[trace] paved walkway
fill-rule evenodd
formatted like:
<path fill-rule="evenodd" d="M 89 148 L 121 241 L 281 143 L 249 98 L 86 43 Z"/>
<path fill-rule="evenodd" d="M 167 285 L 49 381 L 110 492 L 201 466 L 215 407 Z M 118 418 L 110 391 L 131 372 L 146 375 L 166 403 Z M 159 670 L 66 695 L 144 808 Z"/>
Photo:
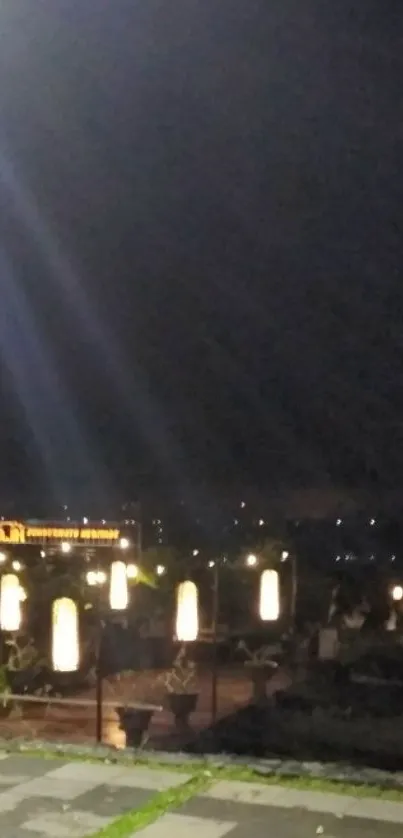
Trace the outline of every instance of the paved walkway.
<path fill-rule="evenodd" d="M 403 834 L 403 804 L 372 799 L 304 791 L 278 786 L 221 781 L 216 783 L 202 795 L 193 798 L 177 811 L 168 813 L 136 835 L 142 838 L 198 838 L 288 838 L 308 838 L 320 834 L 327 838 L 400 838 Z M 21 755 L 0 755 L 0 835 L 6 838 L 83 838 L 108 825 L 125 812 L 140 808 L 158 792 L 180 785 L 190 779 L 190 775 L 148 768 L 33 758 Z"/>

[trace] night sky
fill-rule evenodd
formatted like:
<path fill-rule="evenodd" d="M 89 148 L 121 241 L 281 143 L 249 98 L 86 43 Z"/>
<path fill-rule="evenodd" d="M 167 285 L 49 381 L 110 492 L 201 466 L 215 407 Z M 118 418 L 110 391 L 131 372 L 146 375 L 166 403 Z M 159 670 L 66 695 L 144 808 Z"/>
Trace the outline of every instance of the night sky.
<path fill-rule="evenodd" d="M 135 496 L 145 484 L 171 484 L 176 495 L 191 492 L 201 479 L 249 485 L 318 485 L 328 481 L 353 485 L 400 485 L 403 472 L 402 139 L 403 17 L 398 2 L 330 0 L 198 0 L 2 0 L 0 7 L 0 374 L 0 497 L 28 494 L 55 499 Z"/>

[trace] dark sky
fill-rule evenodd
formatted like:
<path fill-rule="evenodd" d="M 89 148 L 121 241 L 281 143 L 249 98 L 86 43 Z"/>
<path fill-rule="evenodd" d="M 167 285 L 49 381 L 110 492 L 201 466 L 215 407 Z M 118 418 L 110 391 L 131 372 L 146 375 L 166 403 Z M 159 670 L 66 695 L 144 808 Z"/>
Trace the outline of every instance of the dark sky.
<path fill-rule="evenodd" d="M 145 479 L 171 481 L 179 493 L 191 491 L 201 477 L 272 485 L 277 482 L 316 484 L 327 480 L 398 485 L 403 474 L 402 391 L 402 257 L 403 17 L 398 2 L 330 0 L 170 0 L 1 0 L 0 11 L 0 246 L 1 494 L 33 491 L 61 499 L 77 491 L 106 497 L 135 490 Z"/>

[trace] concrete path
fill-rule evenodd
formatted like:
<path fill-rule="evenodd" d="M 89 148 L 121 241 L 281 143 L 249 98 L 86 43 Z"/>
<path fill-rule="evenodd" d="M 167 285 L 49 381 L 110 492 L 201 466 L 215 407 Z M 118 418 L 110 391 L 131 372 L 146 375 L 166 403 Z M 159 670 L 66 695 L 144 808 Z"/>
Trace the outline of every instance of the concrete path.
<path fill-rule="evenodd" d="M 319 835 L 329 838 L 403 838 L 403 804 L 360 797 L 318 793 L 262 784 L 220 781 L 215 783 L 201 795 L 194 797 L 178 810 L 164 814 L 159 820 L 137 833 L 140 838 L 270 838 L 308 838 Z M 181 785 L 190 779 L 190 775 L 172 771 L 84 762 L 74 762 L 0 754 L 0 836 L 11 838 L 87 838 L 126 812 L 141 808 L 158 792 Z"/>
<path fill-rule="evenodd" d="M 109 824 L 126 812 L 143 806 L 154 795 L 162 790 L 182 784 L 189 779 L 188 775 L 138 767 L 130 769 L 120 765 L 108 765 L 85 762 L 68 762 L 61 760 L 48 760 L 20 755 L 2 756 L 0 758 L 0 836 L 6 838 L 82 838 Z"/>

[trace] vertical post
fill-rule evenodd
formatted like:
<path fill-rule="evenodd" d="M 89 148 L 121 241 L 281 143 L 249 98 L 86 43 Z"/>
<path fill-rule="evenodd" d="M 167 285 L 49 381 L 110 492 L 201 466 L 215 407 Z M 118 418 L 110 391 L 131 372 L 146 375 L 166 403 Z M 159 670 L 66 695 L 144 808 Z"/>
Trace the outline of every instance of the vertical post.
<path fill-rule="evenodd" d="M 102 710 L 103 698 L 103 678 L 102 659 L 103 637 L 103 626 L 101 608 L 101 592 L 99 588 L 98 592 L 97 615 L 98 628 L 96 659 L 96 740 L 97 744 L 102 744 L 103 722 L 103 714 Z"/>
<path fill-rule="evenodd" d="M 294 553 L 291 558 L 291 599 L 290 616 L 291 628 L 292 632 L 295 632 L 296 606 L 297 598 L 298 577 L 297 579 L 297 563 L 296 556 Z"/>
<path fill-rule="evenodd" d="M 217 560 L 214 566 L 213 589 L 212 624 L 212 661 L 211 684 L 211 722 L 213 726 L 217 719 L 217 698 L 218 676 L 218 653 L 217 644 L 219 608 L 219 563 Z"/>

